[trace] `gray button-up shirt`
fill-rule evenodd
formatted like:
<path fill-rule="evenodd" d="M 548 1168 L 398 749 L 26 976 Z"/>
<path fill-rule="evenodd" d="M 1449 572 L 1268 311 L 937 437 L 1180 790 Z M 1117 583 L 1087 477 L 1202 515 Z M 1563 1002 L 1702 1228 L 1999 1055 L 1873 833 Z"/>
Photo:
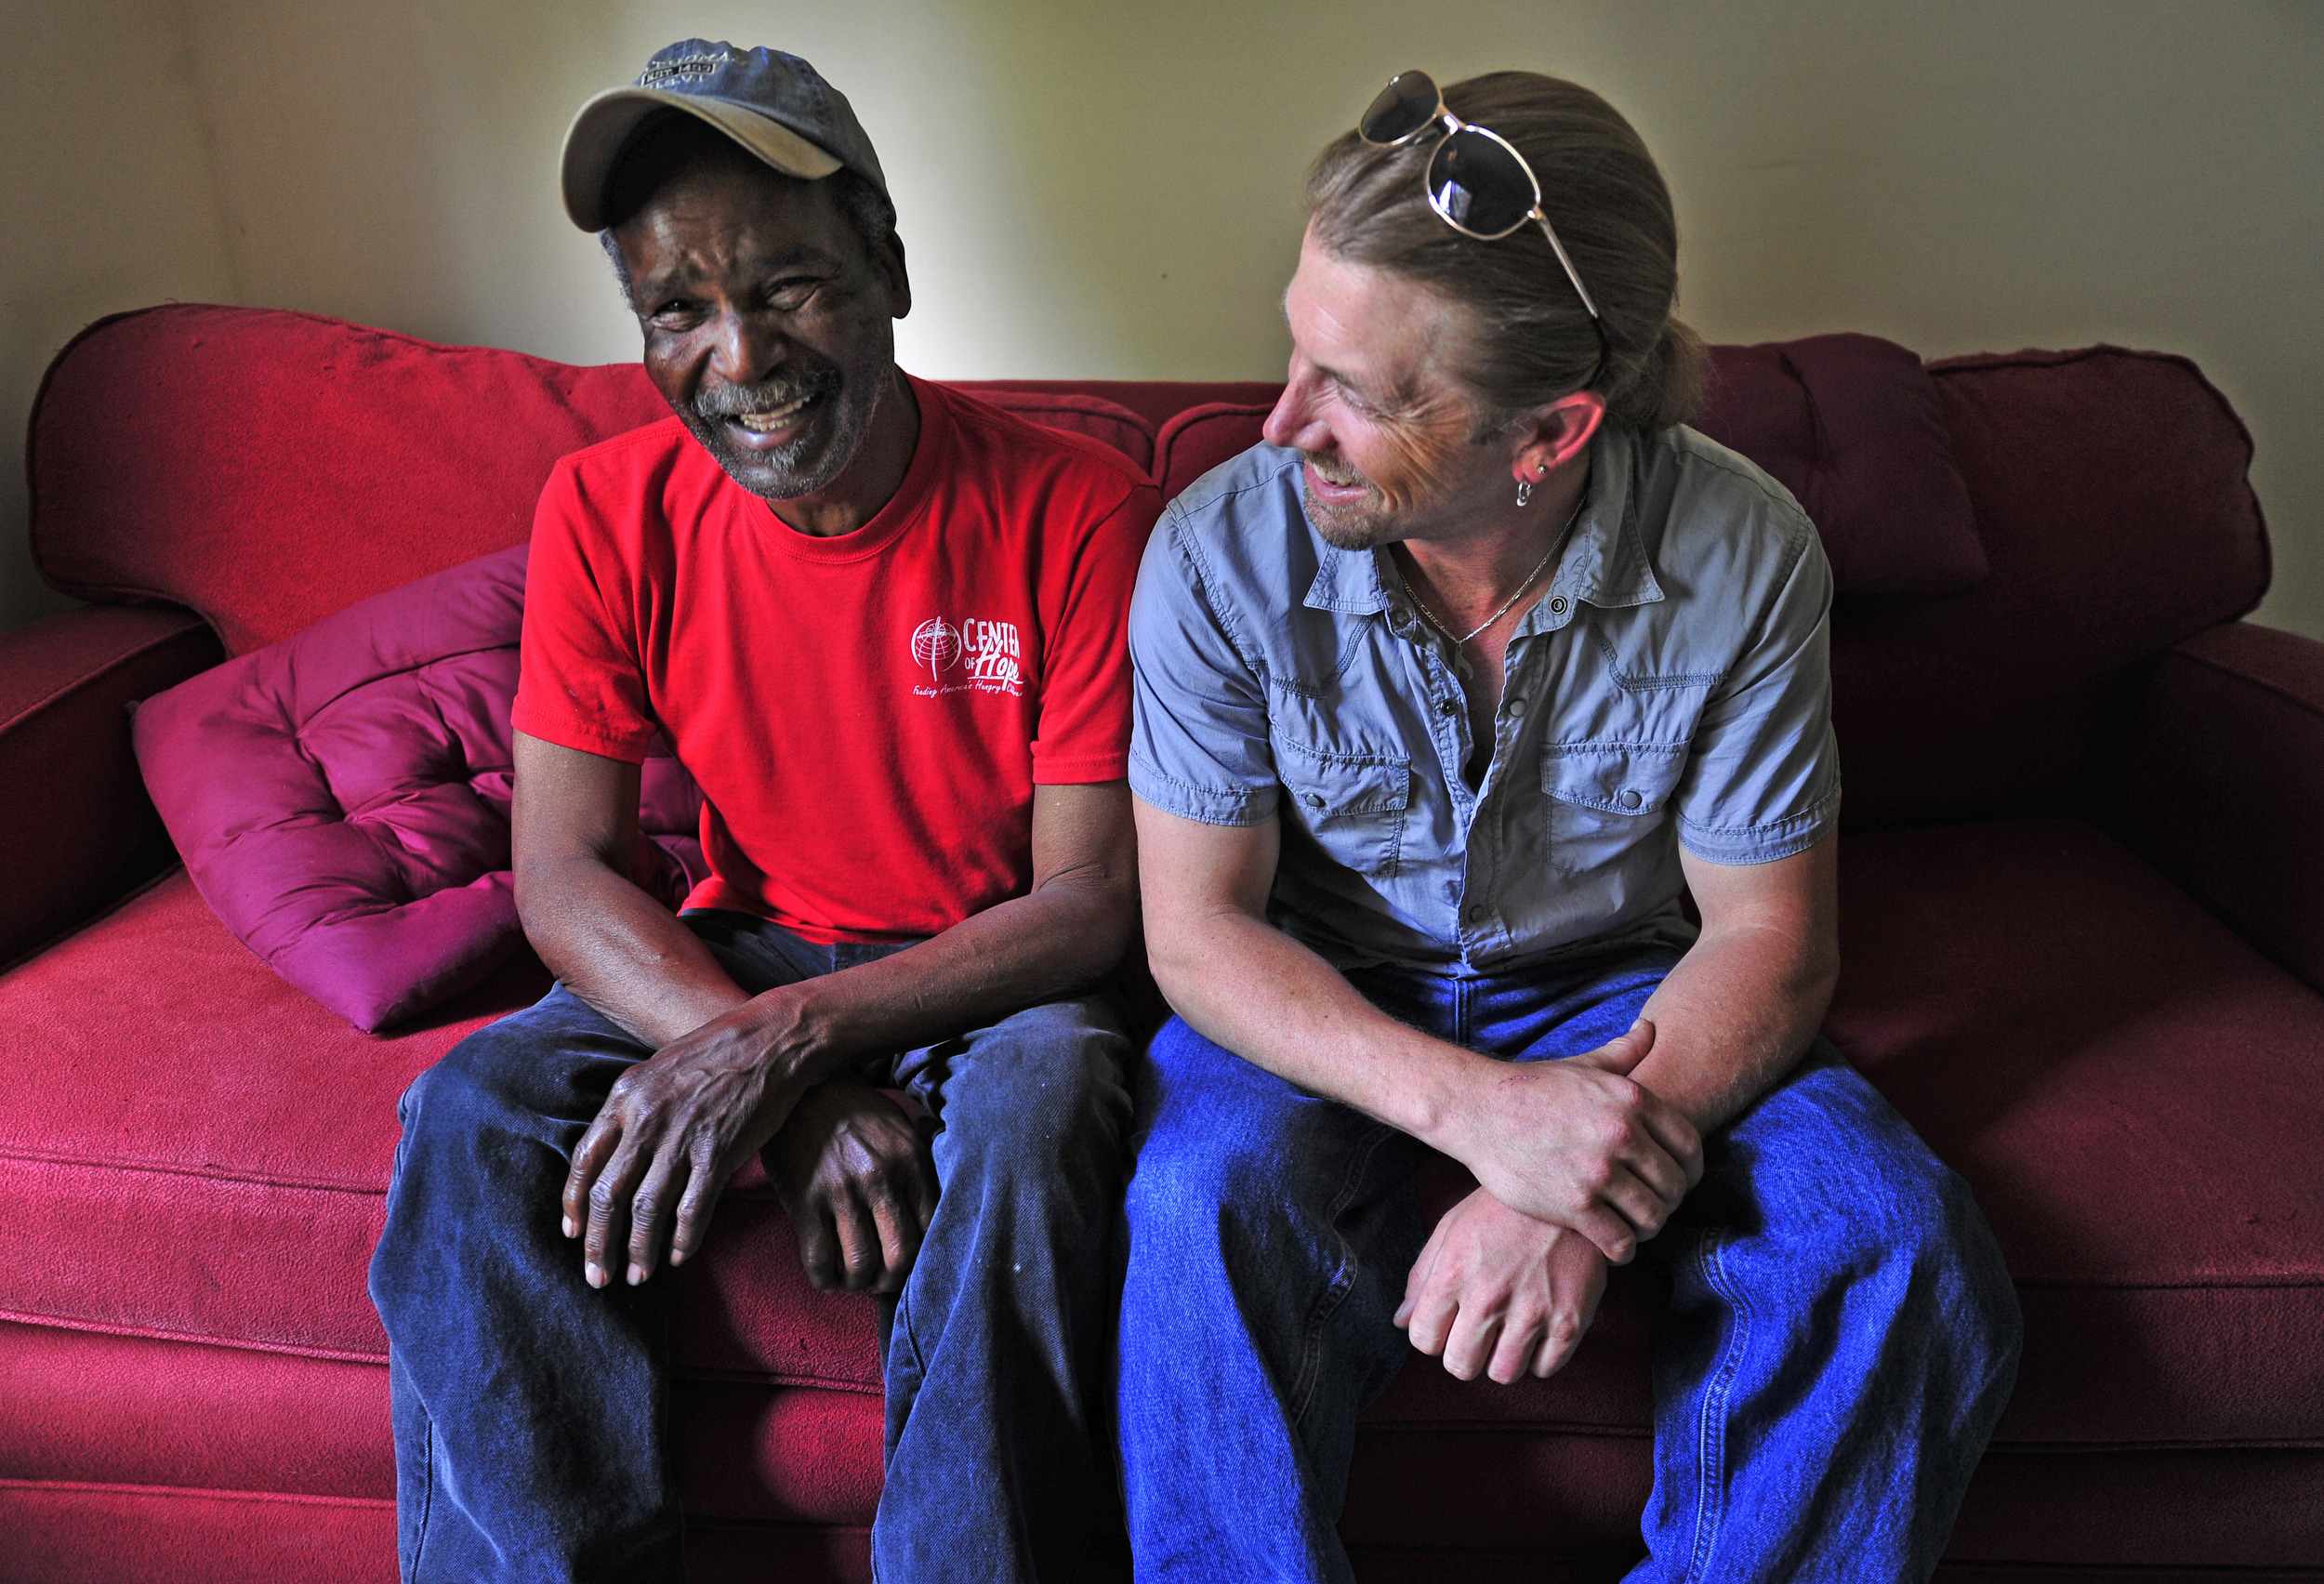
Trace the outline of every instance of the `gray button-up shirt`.
<path fill-rule="evenodd" d="M 1837 819 L 1841 782 L 1829 716 L 1828 618 L 1832 579 L 1815 530 L 1787 491 L 1746 459 L 1685 428 L 1645 435 L 1606 428 L 1592 441 L 1589 488 L 1547 588 L 1514 628 L 1488 770 L 1473 791 L 1460 774 L 1475 746 L 1449 645 L 1419 619 L 1387 551 L 1344 551 L 1327 545 L 1305 521 L 1298 453 L 1261 445 L 1209 473 L 1171 503 L 1146 550 L 1130 617 L 1137 716 L 1129 780 L 1146 802 L 1180 817 L 1228 826 L 1281 820 L 1281 857 L 1269 907 L 1272 921 L 1343 970 L 1381 962 L 1497 969 L 1618 941 L 1688 943 L 1677 849 L 1727 865 L 1769 862 L 1812 847 Z"/>

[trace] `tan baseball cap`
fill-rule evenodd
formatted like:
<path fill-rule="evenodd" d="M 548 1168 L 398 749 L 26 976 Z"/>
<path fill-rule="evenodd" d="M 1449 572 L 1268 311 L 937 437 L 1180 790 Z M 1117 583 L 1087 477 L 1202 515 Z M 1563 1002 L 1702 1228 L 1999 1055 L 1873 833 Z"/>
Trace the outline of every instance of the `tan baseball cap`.
<path fill-rule="evenodd" d="M 689 38 L 657 51 L 633 85 L 599 93 L 582 106 L 566 133 L 561 160 L 563 205 L 574 224 L 586 231 L 601 231 L 609 222 L 602 205 L 607 178 L 628 136 L 649 116 L 665 110 L 686 112 L 715 127 L 773 169 L 808 180 L 822 179 L 843 168 L 855 171 L 886 196 L 885 180 L 872 146 L 846 99 L 801 58 L 761 47 L 745 51 L 727 43 Z"/>

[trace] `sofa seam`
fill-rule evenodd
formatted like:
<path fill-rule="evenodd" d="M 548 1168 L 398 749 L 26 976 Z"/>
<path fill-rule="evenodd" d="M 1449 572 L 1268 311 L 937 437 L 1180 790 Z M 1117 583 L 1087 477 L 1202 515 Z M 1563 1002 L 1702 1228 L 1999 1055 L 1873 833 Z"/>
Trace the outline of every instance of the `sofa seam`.
<path fill-rule="evenodd" d="M 0 1489 L 81 1491 L 96 1493 L 132 1493 L 166 1498 L 208 1499 L 225 1498 L 233 1499 L 393 1510 L 395 1503 L 392 1498 L 335 1496 L 311 1493 L 267 1491 L 225 1487 L 185 1486 L 104 1481 L 56 1480 L 0 1476 Z"/>
<path fill-rule="evenodd" d="M 297 1191 L 376 1197 L 384 1197 L 387 1188 L 328 1182 L 318 1180 L 303 1181 L 284 1177 L 236 1175 L 231 1172 L 90 1155 L 47 1155 L 0 1144 L 0 1161 L 13 1161 L 182 1177 Z"/>
<path fill-rule="evenodd" d="M 26 1311 L 0 1310 L 0 1323 L 84 1333 L 311 1358 L 329 1362 L 385 1366 L 388 1361 L 384 1351 L 376 1353 L 293 1343 L 174 1330 L 160 1327 L 122 1326 L 72 1316 L 40 1314 Z"/>
<path fill-rule="evenodd" d="M 0 722 L 0 736 L 5 734 L 64 699 L 99 680 L 114 669 L 146 655 L 152 650 L 205 627 L 196 614 L 191 625 L 154 637 L 95 665 L 88 669 L 62 682 Z"/>
<path fill-rule="evenodd" d="M 2216 675 L 2251 686 L 2278 698 L 2312 719 L 2324 721 L 2324 702 L 2304 696 L 2265 678 L 2257 676 L 2212 657 L 2188 651 L 2184 641 L 2164 652 L 2166 656 L 2205 668 Z"/>
<path fill-rule="evenodd" d="M 96 913 L 64 927 L 57 933 L 34 944 L 14 957 L 0 962 L 0 978 L 4 978 L 32 961 L 101 923 L 138 899 L 157 890 L 174 876 L 186 872 L 181 859 L 99 907 Z"/>
<path fill-rule="evenodd" d="M 144 1327 L 121 1326 L 67 1316 L 38 1314 L 24 1311 L 0 1310 L 0 1323 L 32 1327 L 308 1358 L 359 1366 L 386 1367 L 390 1360 L 386 1352 L 373 1353 Z M 745 1370 L 680 1365 L 672 1367 L 672 1377 L 678 1379 L 767 1387 L 772 1389 L 803 1386 L 863 1395 L 881 1395 L 883 1387 L 853 1379 L 792 1370 Z"/>

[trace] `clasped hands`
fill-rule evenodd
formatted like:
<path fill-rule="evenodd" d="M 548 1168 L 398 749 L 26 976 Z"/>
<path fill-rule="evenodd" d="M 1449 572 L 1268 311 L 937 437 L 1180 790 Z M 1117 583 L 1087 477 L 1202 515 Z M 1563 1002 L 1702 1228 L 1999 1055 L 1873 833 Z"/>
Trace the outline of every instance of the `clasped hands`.
<path fill-rule="evenodd" d="M 1655 1235 L 1701 1174 L 1700 1136 L 1684 1115 L 1628 1076 L 1654 1046 L 1654 1026 L 1642 1019 L 1622 1036 L 1591 1051 L 1560 1061 L 1509 1064 L 1491 1078 L 1491 1092 L 1463 1115 L 1448 1153 L 1467 1163 L 1481 1186 L 1442 1218 L 1410 1273 L 1396 1320 L 1420 1353 L 1441 1356 L 1448 1372 L 1465 1380 L 1480 1373 L 1504 1385 L 1529 1372 L 1545 1378 L 1565 1365 L 1592 1321 L 1605 1285 L 1607 1264 L 1628 1262 L 1641 1242 Z"/>
<path fill-rule="evenodd" d="M 584 1276 L 593 1287 L 606 1287 L 616 1270 L 633 1286 L 647 1281 L 663 1259 L 680 1264 L 700 1247 L 722 1187 L 755 1153 L 760 1153 L 777 1195 L 793 1220 L 807 1274 L 818 1288 L 892 1293 L 901 1290 L 935 1208 L 938 1187 L 926 1137 L 906 1112 L 886 1094 L 841 1073 L 818 1079 L 771 1053 L 784 1045 L 769 998 L 760 998 L 694 1029 L 621 1075 L 574 1153 L 561 1203 L 564 1234 L 584 1240 Z"/>
<path fill-rule="evenodd" d="M 1468 1165 L 1481 1186 L 1440 1221 L 1412 1270 L 1394 1322 L 1457 1377 L 1510 1383 L 1528 1371 L 1544 1378 L 1564 1366 L 1594 1317 L 1611 1262 L 1627 1262 L 1662 1226 L 1701 1172 L 1699 1135 L 1683 1115 L 1628 1076 L 1653 1049 L 1654 1028 L 1643 1020 L 1606 1046 L 1563 1061 L 1504 1064 L 1491 1077 L 1491 1092 L 1465 1112 L 1448 1151 Z M 575 1150 L 563 1197 L 564 1233 L 585 1239 L 585 1273 L 593 1287 L 608 1285 L 612 1250 L 622 1249 L 630 1285 L 649 1278 L 666 1242 L 672 1265 L 698 1248 L 723 1183 L 762 1145 L 770 1176 L 794 1223 L 807 1274 L 818 1288 L 898 1292 L 934 1210 L 938 1189 L 924 1134 L 891 1099 L 849 1076 L 808 1086 L 774 1081 L 756 1021 L 746 1007 L 692 1032 L 623 1075 Z"/>

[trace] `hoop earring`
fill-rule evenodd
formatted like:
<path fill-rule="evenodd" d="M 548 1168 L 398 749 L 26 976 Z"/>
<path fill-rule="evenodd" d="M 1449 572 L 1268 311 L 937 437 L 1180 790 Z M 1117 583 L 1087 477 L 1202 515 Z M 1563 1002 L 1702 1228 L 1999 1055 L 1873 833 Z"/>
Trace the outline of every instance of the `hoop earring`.
<path fill-rule="evenodd" d="M 1521 508 L 1528 506 L 1534 487 L 1530 482 L 1520 482 L 1517 486 L 1516 495 L 1516 504 Z"/>

